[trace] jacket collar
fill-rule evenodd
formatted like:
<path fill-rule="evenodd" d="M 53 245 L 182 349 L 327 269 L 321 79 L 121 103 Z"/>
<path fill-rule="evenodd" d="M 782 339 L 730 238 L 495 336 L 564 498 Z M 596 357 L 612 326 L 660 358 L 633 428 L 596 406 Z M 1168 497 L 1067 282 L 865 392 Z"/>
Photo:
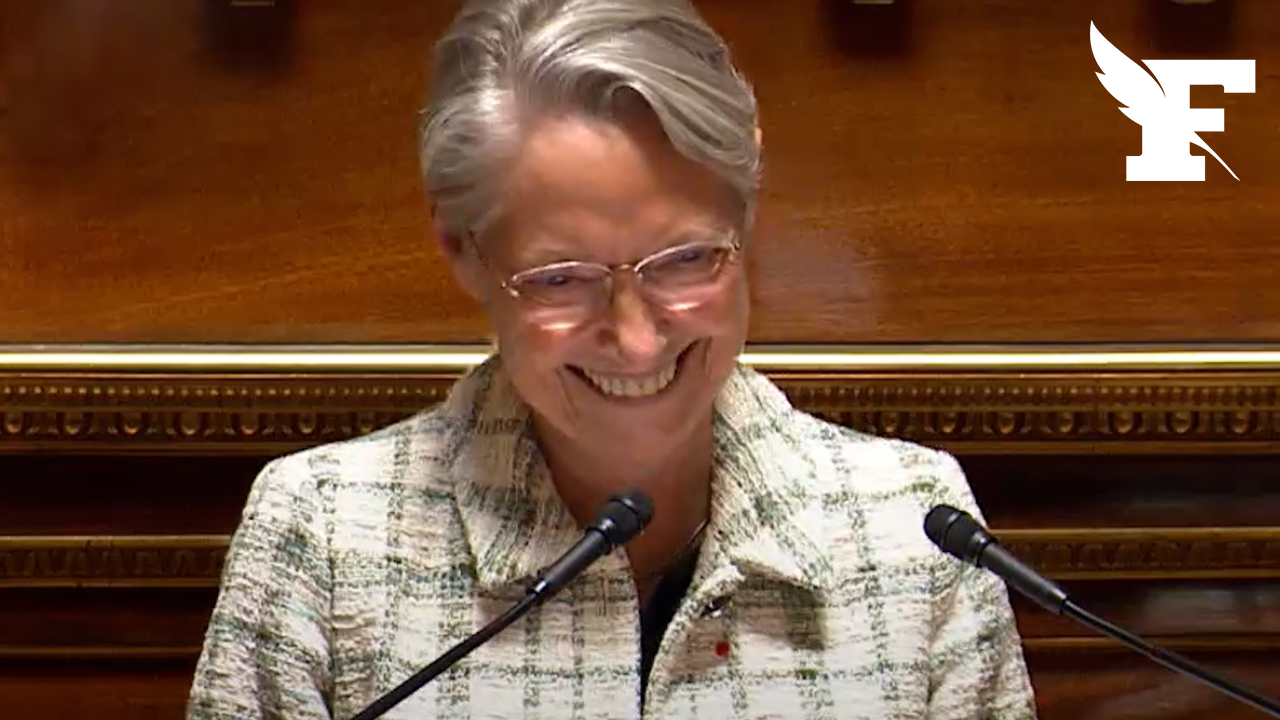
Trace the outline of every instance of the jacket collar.
<path fill-rule="evenodd" d="M 831 589 L 833 574 L 826 542 L 826 519 L 805 450 L 786 428 L 794 412 L 784 394 L 762 375 L 740 365 L 731 374 L 718 396 L 715 411 L 715 455 L 711 514 L 703 546 L 709 571 L 782 582 L 820 593 Z M 502 371 L 499 356 L 494 356 L 459 380 L 446 402 L 446 412 L 459 426 L 446 453 L 453 474 L 455 499 L 480 590 L 488 592 L 528 582 L 581 538 L 583 533 L 557 495 L 533 433 L 530 413 Z M 588 569 L 586 575 L 627 572 L 626 556 L 620 548 Z"/>

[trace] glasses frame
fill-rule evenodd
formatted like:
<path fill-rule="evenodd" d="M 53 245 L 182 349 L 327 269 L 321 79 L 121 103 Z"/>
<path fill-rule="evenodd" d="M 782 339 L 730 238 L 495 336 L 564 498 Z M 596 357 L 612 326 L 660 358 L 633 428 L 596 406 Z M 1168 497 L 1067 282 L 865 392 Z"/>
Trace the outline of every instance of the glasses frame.
<path fill-rule="evenodd" d="M 729 253 L 715 270 L 715 279 L 719 279 L 725 267 L 739 259 L 742 249 L 739 232 L 731 231 L 714 240 L 701 240 L 684 243 L 661 250 L 635 261 L 610 265 L 586 261 L 561 261 L 522 270 L 503 279 L 481 251 L 474 235 L 470 235 L 471 244 L 481 262 L 497 279 L 501 288 L 514 299 L 534 303 L 541 307 L 550 307 L 522 293 L 517 286 L 521 279 L 543 272 L 573 268 L 587 268 L 601 271 L 605 286 L 600 299 L 611 298 L 615 290 L 616 277 L 620 274 L 629 274 L 635 278 L 637 288 L 648 300 L 662 304 L 646 293 L 643 273 L 645 268 L 655 262 L 672 256 L 691 248 L 712 247 L 727 249 Z"/>

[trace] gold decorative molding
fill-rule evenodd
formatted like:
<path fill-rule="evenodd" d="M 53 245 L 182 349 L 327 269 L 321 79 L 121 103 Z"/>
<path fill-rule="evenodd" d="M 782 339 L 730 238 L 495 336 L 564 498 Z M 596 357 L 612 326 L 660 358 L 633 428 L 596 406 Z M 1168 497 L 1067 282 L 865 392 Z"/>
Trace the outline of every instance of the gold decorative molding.
<path fill-rule="evenodd" d="M 828 373 L 818 377 L 785 372 L 771 373 L 795 405 L 829 421 L 880 435 L 901 437 L 927 444 L 1040 452 L 1061 449 L 1104 449 L 1114 452 L 1162 452 L 1212 449 L 1228 452 L 1280 450 L 1280 372 L 1138 372 L 1122 374 L 1083 372 L 1039 372 L 892 374 L 877 375 Z"/>
<path fill-rule="evenodd" d="M 764 371 L 867 372 L 1013 370 L 1070 371 L 1091 372 L 1145 370 L 1157 371 L 1231 369 L 1280 371 L 1280 344 L 1220 345 L 958 345 L 779 345 L 751 344 L 739 355 L 742 363 Z M 481 362 L 493 351 L 486 345 L 111 345 L 28 345 L 0 344 L 0 374 L 31 371 L 198 372 L 227 372 L 416 373 L 436 371 L 460 372 Z"/>
<path fill-rule="evenodd" d="M 758 347 L 748 348 L 741 360 L 772 377 L 800 408 L 843 426 L 949 448 L 1011 452 L 1272 452 L 1280 449 L 1280 349 L 1269 347 L 1213 348 L 1007 348 L 927 347 L 912 348 Z M 99 450 L 178 450 L 197 447 L 200 452 L 274 452 L 361 435 L 443 400 L 454 380 L 489 353 L 483 346 L 305 348 L 116 346 L 68 348 L 0 346 L 0 451 L 87 447 Z"/>
<path fill-rule="evenodd" d="M 136 646 L 130 645 L 80 646 L 47 645 L 43 646 L 21 645 L 0 645 L 0 661 L 7 660 L 35 661 L 46 660 L 58 661 L 77 660 L 128 661 L 176 661 L 189 662 L 197 659 L 202 648 L 198 645 L 187 645 L 183 646 L 161 645 Z"/>
<path fill-rule="evenodd" d="M 1224 528 L 1130 528 L 994 531 L 1002 544 L 1012 553 L 1056 580 L 1272 579 L 1280 577 L 1280 527 L 1228 527 Z"/>
<path fill-rule="evenodd" d="M 1201 653 L 1274 652 L 1280 649 L 1280 635 L 1237 635 L 1192 637 L 1177 635 L 1168 636 L 1144 635 L 1144 638 L 1167 650 L 1182 653 Z M 1110 638 L 1098 636 L 1083 636 L 1079 637 L 1023 637 L 1022 647 L 1028 652 L 1058 655 L 1065 652 L 1113 652 L 1127 655 L 1135 652 L 1130 648 Z"/>
<path fill-rule="evenodd" d="M 895 374 L 827 373 L 820 375 L 767 371 L 797 406 L 831 422 L 867 432 L 958 450 L 1018 452 L 1274 452 L 1280 450 L 1280 373 L 1226 372 L 1183 374 L 1131 373 L 1120 376 L 1082 373 Z M 200 452 L 275 451 L 362 435 L 441 401 L 458 375 L 437 371 L 411 375 L 236 374 L 82 373 L 0 374 L 0 452 L 85 446 L 99 450 L 179 450 L 192 447 Z"/>
<path fill-rule="evenodd" d="M 1056 580 L 1253 579 L 1280 579 L 1280 527 L 1249 528 L 1088 529 L 1072 530 L 996 530 L 997 535 L 1009 550 Z M 180 536 L 0 536 L 0 587 L 217 587 L 229 539 L 224 535 Z"/>
<path fill-rule="evenodd" d="M 183 535 L 175 536 L 0 536 L 0 587 L 214 587 L 218 585 L 229 538 L 223 535 L 202 536 Z"/>
<path fill-rule="evenodd" d="M 88 445 L 100 449 L 162 450 L 195 447 L 202 453 L 262 449 L 270 451 L 356 437 L 385 426 L 444 399 L 456 376 L 332 378 L 277 375 L 273 377 L 132 375 L 127 377 L 103 375 L 91 377 L 48 376 L 13 378 L 0 377 L 0 451 Z"/>

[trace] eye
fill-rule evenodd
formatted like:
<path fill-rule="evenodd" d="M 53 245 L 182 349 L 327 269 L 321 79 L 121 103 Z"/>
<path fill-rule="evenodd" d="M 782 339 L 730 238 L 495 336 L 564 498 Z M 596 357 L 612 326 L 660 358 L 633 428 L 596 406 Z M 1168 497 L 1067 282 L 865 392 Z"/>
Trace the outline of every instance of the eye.
<path fill-rule="evenodd" d="M 673 262 L 685 264 L 697 264 L 706 261 L 711 254 L 711 250 L 706 247 L 691 247 L 682 249 L 677 252 L 670 258 Z"/>
<path fill-rule="evenodd" d="M 559 288 L 573 283 L 578 279 L 564 273 L 550 273 L 545 275 L 526 278 L 525 283 L 529 285 L 544 288 Z"/>
<path fill-rule="evenodd" d="M 597 279 L 596 274 L 591 268 L 581 266 L 567 265 L 562 267 L 551 267 L 532 272 L 517 278 L 517 284 L 523 289 L 534 292 L 559 292 L 570 291 L 584 286 L 588 286 Z"/>

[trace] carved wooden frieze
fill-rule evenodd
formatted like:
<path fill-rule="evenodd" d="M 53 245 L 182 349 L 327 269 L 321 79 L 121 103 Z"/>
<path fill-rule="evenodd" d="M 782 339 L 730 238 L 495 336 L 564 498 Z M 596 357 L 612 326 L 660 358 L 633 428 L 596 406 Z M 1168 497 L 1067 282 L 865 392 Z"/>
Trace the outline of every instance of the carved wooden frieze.
<path fill-rule="evenodd" d="M 0 379 L 0 446 L 90 444 L 114 443 L 132 446 L 173 445 L 200 446 L 202 452 L 251 443 L 293 446 L 346 439 L 365 434 L 443 400 L 456 375 L 334 377 L 306 377 L 282 375 L 268 377 L 107 375 L 92 377 L 43 376 Z"/>
<path fill-rule="evenodd" d="M 1280 527 L 1252 528 L 1131 530 L 1119 529 L 1055 531 L 1011 530 L 998 533 L 1009 550 L 1058 580 L 1121 579 L 1213 579 L 1280 578 Z M 219 580 L 228 541 L 226 536 L 35 537 L 0 537 L 0 587 L 215 587 Z"/>
<path fill-rule="evenodd" d="M 1159 452 L 1195 446 L 1226 452 L 1280 451 L 1280 372 L 1063 373 L 908 374 L 769 372 L 797 406 L 834 423 L 880 435 L 899 437 L 933 445 L 979 448 L 992 445 L 1030 451 L 1056 451 L 1105 447 L 1118 452 Z M 457 374 L 441 372 L 395 375 L 334 373 L 330 375 L 243 374 L 0 374 L 0 449 L 109 443 L 131 446 L 199 446 L 202 452 L 251 444 L 287 447 L 351 438 L 395 421 L 443 400 Z"/>
<path fill-rule="evenodd" d="M 1121 452 L 1164 451 L 1169 445 L 1218 444 L 1223 451 L 1252 451 L 1280 448 L 1280 374 L 1211 374 L 1170 372 L 1135 374 L 1028 374 L 807 377 L 781 374 L 777 380 L 795 404 L 829 421 L 880 435 L 900 437 L 929 444 L 1018 444 L 1030 452 L 1038 445 L 1058 446 L 1087 444 L 1104 445 Z"/>
<path fill-rule="evenodd" d="M 183 536 L 66 537 L 59 536 L 0 537 L 0 587 L 208 587 L 217 586 L 229 539 L 225 536 Z"/>
<path fill-rule="evenodd" d="M 1280 527 L 1233 527 L 1225 528 L 1033 530 L 1009 530 L 997 533 L 1008 550 L 1048 575 L 1060 580 L 1123 579 L 1219 579 L 1280 578 Z"/>

